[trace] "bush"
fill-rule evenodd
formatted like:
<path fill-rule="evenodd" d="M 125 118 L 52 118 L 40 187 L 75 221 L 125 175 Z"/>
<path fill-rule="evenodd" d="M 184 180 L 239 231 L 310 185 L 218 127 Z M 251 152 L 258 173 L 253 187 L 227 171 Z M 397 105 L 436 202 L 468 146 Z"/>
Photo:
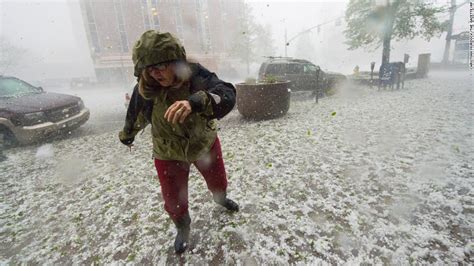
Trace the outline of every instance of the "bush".
<path fill-rule="evenodd" d="M 268 84 L 276 83 L 280 80 L 276 79 L 278 78 L 272 75 L 266 75 L 264 79 L 260 81 L 263 83 L 270 83 Z"/>
<path fill-rule="evenodd" d="M 257 82 L 258 81 L 254 78 L 249 78 L 251 77 L 245 79 L 245 84 L 256 84 Z"/>

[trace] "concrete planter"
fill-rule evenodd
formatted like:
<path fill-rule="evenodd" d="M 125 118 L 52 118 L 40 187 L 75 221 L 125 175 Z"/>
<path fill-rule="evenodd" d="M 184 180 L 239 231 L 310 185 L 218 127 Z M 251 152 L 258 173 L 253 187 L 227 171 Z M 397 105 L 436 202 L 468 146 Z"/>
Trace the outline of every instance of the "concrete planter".
<path fill-rule="evenodd" d="M 237 94 L 237 108 L 240 114 L 246 118 L 258 120 L 268 119 L 280 117 L 284 115 L 288 112 L 290 104 L 290 89 L 289 91 L 290 81 L 285 82 L 269 83 L 246 84 L 242 83 L 236 84 Z"/>

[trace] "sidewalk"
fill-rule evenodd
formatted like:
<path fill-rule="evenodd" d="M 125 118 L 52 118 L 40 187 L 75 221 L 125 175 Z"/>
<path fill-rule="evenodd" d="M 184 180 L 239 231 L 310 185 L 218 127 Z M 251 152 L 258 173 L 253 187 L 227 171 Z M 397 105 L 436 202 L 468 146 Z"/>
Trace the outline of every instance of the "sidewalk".
<path fill-rule="evenodd" d="M 369 71 L 363 71 L 358 74 L 360 75 L 347 75 L 348 80 L 354 83 L 354 84 L 369 85 L 374 84 L 372 85 L 377 85 L 379 81 L 378 75 L 378 71 L 373 73 L 373 80 L 371 80 L 371 76 Z M 414 68 L 408 68 L 406 73 L 405 76 L 405 80 L 409 80 L 418 78 L 416 74 L 416 69 Z"/>

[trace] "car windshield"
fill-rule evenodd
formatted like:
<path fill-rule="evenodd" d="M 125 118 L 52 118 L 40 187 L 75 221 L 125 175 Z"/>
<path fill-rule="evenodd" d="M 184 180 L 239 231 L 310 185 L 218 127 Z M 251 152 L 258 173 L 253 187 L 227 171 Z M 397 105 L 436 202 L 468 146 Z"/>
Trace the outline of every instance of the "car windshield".
<path fill-rule="evenodd" d="M 42 92 L 41 91 L 41 90 L 23 81 L 13 78 L 3 78 L 1 79 L 0 80 L 0 97 L 14 97 L 22 95 L 38 93 Z"/>

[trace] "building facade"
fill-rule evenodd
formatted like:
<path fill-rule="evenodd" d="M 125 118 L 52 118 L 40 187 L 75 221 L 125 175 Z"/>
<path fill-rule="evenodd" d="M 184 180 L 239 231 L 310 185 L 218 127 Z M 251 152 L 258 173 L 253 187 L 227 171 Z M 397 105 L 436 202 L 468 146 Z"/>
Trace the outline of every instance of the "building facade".
<path fill-rule="evenodd" d="M 239 12 L 243 12 L 243 0 L 98 0 L 80 0 L 81 11 L 91 54 L 97 78 L 100 82 L 120 82 L 133 80 L 133 64 L 131 59 L 132 49 L 135 42 L 144 31 L 152 29 L 172 33 L 180 39 L 186 49 L 188 58 L 196 60 L 213 71 L 218 71 L 219 66 L 226 61 L 232 45 L 232 36 L 236 36 Z"/>
<path fill-rule="evenodd" d="M 472 58 L 470 45 L 470 31 L 466 31 L 452 36 L 451 39 L 455 40 L 455 43 L 453 59 L 453 63 L 457 63 L 466 64 L 466 66 L 469 62 L 469 59 Z"/>

